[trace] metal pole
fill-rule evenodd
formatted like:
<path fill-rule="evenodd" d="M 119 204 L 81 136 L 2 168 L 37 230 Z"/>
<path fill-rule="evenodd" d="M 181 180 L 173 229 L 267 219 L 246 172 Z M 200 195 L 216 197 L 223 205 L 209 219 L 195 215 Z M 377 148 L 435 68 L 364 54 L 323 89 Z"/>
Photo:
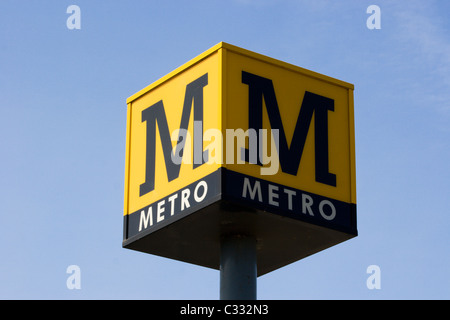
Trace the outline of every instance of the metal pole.
<path fill-rule="evenodd" d="M 256 245 L 256 238 L 248 236 L 232 235 L 223 238 L 221 244 L 220 271 L 220 300 L 256 300 L 257 290 L 256 291 L 257 281 L 257 268 Z"/>

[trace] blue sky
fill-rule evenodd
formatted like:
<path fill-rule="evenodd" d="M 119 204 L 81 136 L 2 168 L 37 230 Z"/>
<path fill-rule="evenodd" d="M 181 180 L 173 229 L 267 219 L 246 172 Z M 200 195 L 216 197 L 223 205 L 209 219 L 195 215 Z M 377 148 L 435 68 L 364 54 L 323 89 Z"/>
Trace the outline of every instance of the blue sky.
<path fill-rule="evenodd" d="M 212 1 L 117 1 L 93 0 L 49 1 L 1 0 L 0 5 L 0 146 L 1 153 L 0 216 L 0 299 L 219 299 L 219 272 L 121 248 L 122 228 L 126 117 L 126 98 L 217 43 L 223 41 L 355 84 L 356 165 L 357 169 L 358 237 L 258 278 L 258 299 L 450 299 L 449 267 L 450 123 L 450 2 L 443 0 L 377 1 L 300 1 L 248 0 Z M 77 4 L 81 10 L 81 30 L 69 30 L 66 25 L 68 5 Z M 366 25 L 368 5 L 377 4 L 381 10 L 381 29 L 369 30 Z M 81 271 L 81 289 L 68 290 L 66 268 L 77 264 Z M 381 271 L 381 289 L 368 289 L 366 285 L 369 265 L 378 265 Z"/>

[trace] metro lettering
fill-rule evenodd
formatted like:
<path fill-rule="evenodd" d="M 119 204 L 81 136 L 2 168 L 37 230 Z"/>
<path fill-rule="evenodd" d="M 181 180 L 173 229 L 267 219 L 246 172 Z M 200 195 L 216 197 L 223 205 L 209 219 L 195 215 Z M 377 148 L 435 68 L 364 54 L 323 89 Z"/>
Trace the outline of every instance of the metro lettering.
<path fill-rule="evenodd" d="M 244 181 L 242 195 L 243 199 L 247 197 L 247 189 L 250 196 L 250 197 L 253 201 L 255 198 L 256 194 L 258 194 L 258 201 L 261 202 L 262 202 L 262 196 L 260 182 L 255 180 L 254 187 L 252 190 L 251 187 L 250 182 L 248 178 L 245 178 Z"/>
<path fill-rule="evenodd" d="M 249 198 L 254 201 L 258 195 L 258 201 L 262 203 L 275 207 L 282 207 L 286 208 L 293 213 L 301 213 L 312 217 L 316 217 L 315 213 L 319 213 L 322 218 L 328 221 L 334 220 L 337 213 L 336 208 L 332 201 L 325 199 L 321 199 L 318 203 L 314 201 L 313 197 L 306 193 L 302 193 L 297 199 L 297 191 L 284 187 L 280 187 L 270 183 L 264 184 L 264 190 L 259 180 L 254 179 L 253 185 L 249 178 L 245 177 L 243 180 L 242 194 L 242 198 Z"/>
<path fill-rule="evenodd" d="M 153 220 L 152 207 L 150 206 L 148 210 L 147 215 L 145 214 L 145 210 L 142 210 L 140 214 L 140 216 L 139 231 L 143 230 L 141 229 L 146 229 L 149 225 L 152 226 L 153 224 Z"/>
<path fill-rule="evenodd" d="M 143 209 L 140 211 L 139 222 L 139 232 L 163 221 L 166 219 L 191 207 L 191 204 L 195 206 L 205 200 L 208 194 L 208 185 L 205 180 L 201 180 L 194 186 L 183 189 L 165 199 L 163 199 L 150 205 L 147 210 Z M 156 209 L 155 218 L 153 207 Z M 170 210 L 166 207 L 166 206 L 170 206 Z M 191 191 L 193 187 L 193 192 Z"/>

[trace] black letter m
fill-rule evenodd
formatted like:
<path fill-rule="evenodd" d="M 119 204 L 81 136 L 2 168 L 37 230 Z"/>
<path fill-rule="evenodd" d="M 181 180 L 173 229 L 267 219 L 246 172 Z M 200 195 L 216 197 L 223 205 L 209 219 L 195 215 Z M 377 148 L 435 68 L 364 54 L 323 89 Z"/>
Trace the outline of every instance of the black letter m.
<path fill-rule="evenodd" d="M 163 101 L 161 100 L 142 111 L 142 122 L 146 122 L 147 126 L 146 143 L 146 161 L 145 182 L 140 185 L 140 197 L 154 190 L 155 183 L 156 129 L 156 124 L 158 124 L 168 180 L 171 181 L 179 177 L 181 163 L 174 163 L 171 156 L 172 152 L 172 148 L 171 137 L 164 108 Z M 203 123 L 203 89 L 208 83 L 208 73 L 186 85 L 185 97 L 181 116 L 180 129 L 188 130 L 191 109 L 193 104 L 194 114 L 194 121 Z M 194 144 L 194 154 L 202 154 L 203 150 L 203 138 L 197 139 L 193 136 Z M 179 144 L 183 150 L 186 139 L 182 137 L 180 132 L 178 139 Z M 194 163 L 193 167 L 195 168 L 204 163 L 203 159 L 207 156 L 200 156 L 201 163 Z M 201 128 L 200 134 L 203 134 L 203 128 Z"/>
<path fill-rule="evenodd" d="M 296 124 L 290 147 L 288 145 L 281 118 L 272 80 L 243 71 L 242 72 L 242 83 L 249 85 L 249 128 L 255 129 L 257 133 L 262 129 L 262 121 L 263 97 L 265 102 L 271 129 L 279 129 L 279 158 L 282 171 L 292 175 L 297 175 L 298 170 L 303 151 L 313 114 L 315 114 L 314 120 L 315 160 L 315 181 L 332 186 L 336 186 L 336 175 L 329 172 L 328 133 L 328 111 L 334 111 L 334 100 L 306 91 L 302 102 L 300 112 Z"/>

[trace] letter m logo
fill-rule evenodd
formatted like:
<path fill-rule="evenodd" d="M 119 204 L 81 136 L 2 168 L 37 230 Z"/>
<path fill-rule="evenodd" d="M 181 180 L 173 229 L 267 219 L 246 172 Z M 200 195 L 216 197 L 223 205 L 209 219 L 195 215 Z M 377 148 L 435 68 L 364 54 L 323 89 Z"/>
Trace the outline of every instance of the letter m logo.
<path fill-rule="evenodd" d="M 146 159 L 145 182 L 140 185 L 140 197 L 154 190 L 155 186 L 156 126 L 158 125 L 168 180 L 171 181 L 179 177 L 181 163 L 176 163 L 172 161 L 171 155 L 173 151 L 166 113 L 164 107 L 163 101 L 161 100 L 142 111 L 142 122 L 146 122 Z M 181 150 L 174 150 L 182 154 L 186 139 L 182 135 L 188 128 L 191 109 L 194 108 L 194 122 L 203 123 L 203 89 L 208 83 L 208 74 L 203 75 L 186 86 L 185 97 L 181 116 L 180 129 L 177 146 Z M 203 135 L 203 127 L 200 132 L 196 133 L 194 129 L 194 156 L 200 153 L 199 157 L 200 161 L 194 161 L 193 167 L 195 168 L 203 164 L 207 156 L 203 156 L 203 138 L 197 139 L 196 134 Z"/>
<path fill-rule="evenodd" d="M 242 72 L 242 83 L 249 85 L 249 99 L 248 103 L 249 117 L 249 128 L 253 128 L 258 132 L 262 129 L 263 117 L 263 98 L 264 100 L 271 128 L 279 130 L 279 158 L 282 171 L 295 176 L 298 171 L 310 125 L 314 114 L 314 136 L 315 158 L 315 181 L 332 186 L 336 186 L 336 175 L 329 172 L 328 131 L 328 111 L 334 111 L 334 100 L 323 96 L 306 91 L 301 106 L 290 145 L 288 144 L 279 109 L 272 80 L 243 71 Z M 246 151 L 248 156 L 248 148 Z"/>

